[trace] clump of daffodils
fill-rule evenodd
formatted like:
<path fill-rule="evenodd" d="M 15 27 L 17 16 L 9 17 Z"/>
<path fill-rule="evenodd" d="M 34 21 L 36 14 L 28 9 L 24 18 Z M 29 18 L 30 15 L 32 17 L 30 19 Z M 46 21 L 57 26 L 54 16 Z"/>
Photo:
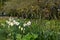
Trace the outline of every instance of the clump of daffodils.
<path fill-rule="evenodd" d="M 21 31 L 25 30 L 26 25 L 27 26 L 30 26 L 31 25 L 31 21 L 27 21 L 29 22 L 23 24 L 23 27 L 19 26 L 19 29 L 21 29 Z"/>
<path fill-rule="evenodd" d="M 10 19 L 6 21 L 7 24 L 11 26 L 17 25 L 17 27 L 20 23 L 15 20 L 13 19 L 15 18 L 8 18 Z"/>
<path fill-rule="evenodd" d="M 31 25 L 31 21 L 27 21 L 29 22 L 23 24 L 24 28 L 26 26 L 30 26 Z"/>
<path fill-rule="evenodd" d="M 10 28 L 10 26 L 14 26 L 14 25 L 18 26 L 19 30 L 20 29 L 24 34 L 26 29 L 25 28 L 26 26 L 30 26 L 31 25 L 31 21 L 26 22 L 28 23 L 23 23 L 22 27 L 19 22 L 15 20 L 13 20 L 15 19 L 10 17 L 9 20 L 6 21 L 7 25 L 8 23 L 8 28 Z"/>

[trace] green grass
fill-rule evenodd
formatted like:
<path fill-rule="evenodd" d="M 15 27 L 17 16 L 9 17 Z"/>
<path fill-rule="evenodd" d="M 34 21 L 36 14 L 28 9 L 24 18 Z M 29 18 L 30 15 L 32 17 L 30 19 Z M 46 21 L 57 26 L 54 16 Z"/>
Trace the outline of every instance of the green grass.
<path fill-rule="evenodd" d="M 27 32 L 34 33 L 34 34 L 38 34 L 39 36 L 37 40 L 60 40 L 59 37 L 60 39 L 59 35 L 60 37 L 60 21 L 58 20 L 43 20 L 37 19 L 34 19 L 30 20 L 32 22 L 31 26 L 27 29 Z M 25 22 L 29 21 L 29 19 L 17 19 L 22 22 Z M 6 21 L 8 19 L 0 19 L 1 24 L 2 23 Z"/>
<path fill-rule="evenodd" d="M 58 20 L 49 20 L 51 21 L 47 20 L 43 20 L 37 19 L 33 19 L 29 21 L 33 22 L 32 23 L 32 25 L 30 26 L 36 27 L 34 26 L 39 27 L 45 29 L 54 29 L 56 27 L 60 27 L 60 21 Z M 30 20 L 28 19 L 19 19 L 19 21 L 24 22 L 26 22 Z M 8 19 L 0 19 L 0 23 L 2 23 L 6 21 Z"/>
<path fill-rule="evenodd" d="M 56 27 L 60 27 L 60 21 L 58 20 L 49 20 L 51 21 L 47 20 L 43 20 L 37 19 L 34 19 L 30 20 L 32 23 L 32 25 L 31 26 L 39 28 L 37 27 L 41 27 L 39 29 L 41 28 L 46 30 L 49 29 L 54 29 Z M 18 19 L 19 21 L 24 22 L 30 21 L 28 20 L 30 19 Z M 0 23 L 4 23 L 7 19 L 0 19 Z"/>

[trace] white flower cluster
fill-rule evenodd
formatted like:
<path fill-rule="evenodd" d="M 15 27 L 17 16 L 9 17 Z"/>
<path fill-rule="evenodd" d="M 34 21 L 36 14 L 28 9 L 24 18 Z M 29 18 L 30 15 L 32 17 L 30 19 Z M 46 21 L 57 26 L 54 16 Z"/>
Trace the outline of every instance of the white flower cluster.
<path fill-rule="evenodd" d="M 22 28 L 21 26 L 19 26 L 19 29 L 24 30 L 25 30 L 23 27 L 27 26 L 30 26 L 31 25 L 31 21 L 27 21 L 29 22 L 23 24 L 23 26 Z"/>
<path fill-rule="evenodd" d="M 27 21 L 29 22 L 23 24 L 24 28 L 26 26 L 30 26 L 31 25 L 31 21 Z"/>
<path fill-rule="evenodd" d="M 11 26 L 15 25 L 19 26 L 17 25 L 21 24 L 12 18 L 9 18 L 8 22 L 7 20 L 6 23 Z"/>
<path fill-rule="evenodd" d="M 14 25 L 18 26 L 19 29 L 24 33 L 25 33 L 25 28 L 26 26 L 30 26 L 31 25 L 31 21 L 29 21 L 26 23 L 24 23 L 21 27 L 20 24 L 18 21 L 14 20 L 14 18 L 8 18 L 10 19 L 5 22 L 9 25 L 8 28 L 11 26 L 15 26 Z M 23 27 L 22 28 L 22 26 L 23 26 Z"/>
<path fill-rule="evenodd" d="M 19 29 L 24 33 L 25 33 L 25 28 L 20 26 L 19 25 Z"/>

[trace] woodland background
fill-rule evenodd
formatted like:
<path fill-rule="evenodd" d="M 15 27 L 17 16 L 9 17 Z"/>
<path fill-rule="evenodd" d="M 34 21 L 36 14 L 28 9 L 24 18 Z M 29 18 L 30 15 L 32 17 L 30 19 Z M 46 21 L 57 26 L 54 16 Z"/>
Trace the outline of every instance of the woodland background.
<path fill-rule="evenodd" d="M 20 18 L 24 18 L 35 19 L 50 19 L 48 20 L 53 19 L 60 19 L 60 0 L 0 0 L 0 16 L 11 16 Z"/>

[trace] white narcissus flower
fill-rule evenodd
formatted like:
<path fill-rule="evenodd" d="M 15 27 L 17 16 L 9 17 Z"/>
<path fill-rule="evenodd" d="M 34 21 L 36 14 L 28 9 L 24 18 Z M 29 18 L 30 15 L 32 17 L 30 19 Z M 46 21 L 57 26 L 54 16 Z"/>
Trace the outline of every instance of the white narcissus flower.
<path fill-rule="evenodd" d="M 6 21 L 7 24 L 11 26 L 15 25 L 14 24 L 14 23 L 10 21 Z"/>
<path fill-rule="evenodd" d="M 28 26 L 31 25 L 31 21 L 28 21 L 27 24 Z"/>
<path fill-rule="evenodd" d="M 14 23 L 17 21 L 13 20 Z"/>
<path fill-rule="evenodd" d="M 31 21 L 27 21 L 29 22 L 23 24 L 24 27 L 27 26 L 31 25 Z"/>
<path fill-rule="evenodd" d="M 15 21 L 16 20 L 13 20 L 14 24 L 18 26 L 20 23 Z"/>
<path fill-rule="evenodd" d="M 17 25 L 21 24 L 19 22 L 15 22 L 15 25 L 19 26 Z"/>
<path fill-rule="evenodd" d="M 19 26 L 19 30 L 21 27 L 22 26 Z"/>
<path fill-rule="evenodd" d="M 9 25 L 12 26 L 15 24 L 12 22 L 11 21 Z"/>
<path fill-rule="evenodd" d="M 23 31 L 23 28 L 21 26 L 21 31 Z"/>
<path fill-rule="evenodd" d="M 10 17 L 8 22 L 7 20 L 6 23 L 11 26 L 16 25 L 18 26 L 20 23 L 15 20 L 13 20 L 15 19 Z"/>
<path fill-rule="evenodd" d="M 28 25 L 26 24 L 25 22 L 23 25 L 24 27 Z"/>

